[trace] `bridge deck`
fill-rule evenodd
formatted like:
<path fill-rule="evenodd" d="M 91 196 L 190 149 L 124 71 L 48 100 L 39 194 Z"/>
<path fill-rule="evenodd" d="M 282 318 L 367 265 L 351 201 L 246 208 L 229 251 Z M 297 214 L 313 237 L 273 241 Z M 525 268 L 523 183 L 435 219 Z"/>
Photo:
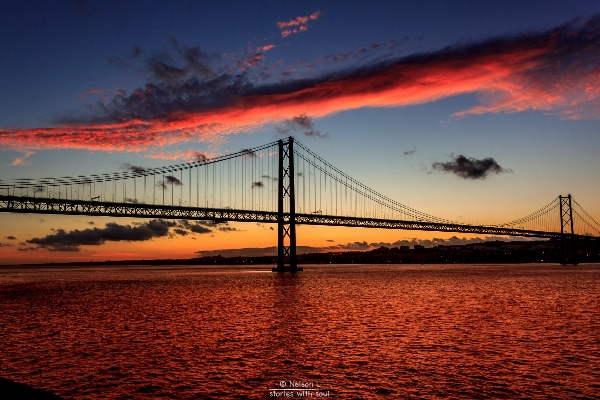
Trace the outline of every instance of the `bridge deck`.
<path fill-rule="evenodd" d="M 25 197 L 0 195 L 0 212 L 78 215 L 124 217 L 177 219 L 196 220 L 209 220 L 219 222 L 245 222 L 278 223 L 278 212 L 245 210 L 158 205 L 135 203 L 119 203 L 77 200 Z M 416 221 L 366 218 L 315 214 L 307 214 L 295 213 L 295 224 L 395 229 L 432 231 L 479 234 L 532 237 L 559 239 L 565 236 L 559 232 L 549 232 L 489 226 L 482 226 Z M 599 238 L 593 236 L 573 235 L 577 239 L 591 240 Z M 285 212 L 284 219 L 289 222 L 290 215 Z"/>

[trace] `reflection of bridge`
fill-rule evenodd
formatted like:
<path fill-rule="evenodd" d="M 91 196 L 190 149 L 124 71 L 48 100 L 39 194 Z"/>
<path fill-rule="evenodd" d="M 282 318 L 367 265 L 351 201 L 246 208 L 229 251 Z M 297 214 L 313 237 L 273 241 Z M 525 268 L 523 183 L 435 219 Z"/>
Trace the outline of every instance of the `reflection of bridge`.
<path fill-rule="evenodd" d="M 560 196 L 541 209 L 523 218 L 497 226 L 480 226 L 460 224 L 423 213 L 387 198 L 353 179 L 328 163 L 301 144 L 291 138 L 211 159 L 201 158 L 191 163 L 151 169 L 124 164 L 125 172 L 85 176 L 0 181 L 0 205 L 1 212 L 129 217 L 273 223 L 278 223 L 278 264 L 277 271 L 299 270 L 296 264 L 296 224 L 303 224 L 454 232 L 561 239 L 565 249 L 571 252 L 577 240 L 599 240 L 600 226 L 571 196 Z"/>

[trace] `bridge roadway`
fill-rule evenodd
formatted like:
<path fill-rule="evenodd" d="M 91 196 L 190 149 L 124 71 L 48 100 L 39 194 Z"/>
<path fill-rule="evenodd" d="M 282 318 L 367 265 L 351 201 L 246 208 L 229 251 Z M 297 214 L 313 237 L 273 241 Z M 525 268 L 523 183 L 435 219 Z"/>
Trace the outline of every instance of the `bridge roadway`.
<path fill-rule="evenodd" d="M 209 220 L 217 222 L 225 222 L 229 221 L 244 222 L 278 223 L 278 212 L 226 209 L 204 208 L 134 203 L 118 203 L 80 200 L 56 199 L 13 196 L 0 195 L 0 212 L 76 215 L 126 217 L 201 220 Z M 296 224 L 394 229 L 431 231 L 512 236 L 535 237 L 553 239 L 559 239 L 564 235 L 559 232 L 549 232 L 490 226 L 481 226 L 420 221 L 395 220 L 314 214 L 295 213 Z M 588 240 L 599 238 L 575 234 L 572 238 Z M 290 214 L 285 212 L 284 216 L 285 222 L 289 221 Z"/>

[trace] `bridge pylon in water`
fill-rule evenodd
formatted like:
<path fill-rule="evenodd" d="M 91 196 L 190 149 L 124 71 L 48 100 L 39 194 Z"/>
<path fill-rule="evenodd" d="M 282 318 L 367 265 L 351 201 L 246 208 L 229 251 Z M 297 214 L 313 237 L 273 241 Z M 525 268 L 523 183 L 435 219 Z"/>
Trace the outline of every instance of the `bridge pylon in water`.
<path fill-rule="evenodd" d="M 293 137 L 289 137 L 286 141 L 280 140 L 278 142 L 279 161 L 278 184 L 278 216 L 277 221 L 278 249 L 277 266 L 272 269 L 273 272 L 293 272 L 302 271 L 303 269 L 297 265 L 296 254 L 296 239 L 295 190 L 294 183 L 295 179 L 294 162 L 294 151 L 293 147 L 294 141 Z M 288 212 L 286 214 L 286 204 Z"/>
<path fill-rule="evenodd" d="M 578 265 L 576 243 L 574 232 L 571 195 L 569 194 L 566 196 L 559 196 L 559 206 L 561 222 L 561 239 L 560 250 L 561 264 L 565 265 L 567 264 Z"/>

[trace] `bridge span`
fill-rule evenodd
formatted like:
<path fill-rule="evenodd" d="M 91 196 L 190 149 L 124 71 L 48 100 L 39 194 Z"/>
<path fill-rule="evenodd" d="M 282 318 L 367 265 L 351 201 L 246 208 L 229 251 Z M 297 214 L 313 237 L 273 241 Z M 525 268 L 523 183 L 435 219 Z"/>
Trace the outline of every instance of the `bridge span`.
<path fill-rule="evenodd" d="M 367 187 L 336 168 L 290 137 L 276 142 L 212 159 L 200 158 L 194 162 L 161 168 L 149 169 L 126 164 L 123 172 L 88 176 L 0 181 L 0 212 L 152 218 L 192 220 L 210 220 L 216 222 L 253 222 L 277 224 L 278 240 L 278 264 L 274 271 L 299 271 L 296 261 L 296 224 L 432 231 L 543 238 L 560 240 L 565 250 L 565 262 L 573 262 L 574 246 L 579 241 L 600 241 L 600 226 L 570 195 L 560 196 L 532 214 L 504 224 L 491 226 L 463 224 L 429 215 L 403 205 Z"/>

